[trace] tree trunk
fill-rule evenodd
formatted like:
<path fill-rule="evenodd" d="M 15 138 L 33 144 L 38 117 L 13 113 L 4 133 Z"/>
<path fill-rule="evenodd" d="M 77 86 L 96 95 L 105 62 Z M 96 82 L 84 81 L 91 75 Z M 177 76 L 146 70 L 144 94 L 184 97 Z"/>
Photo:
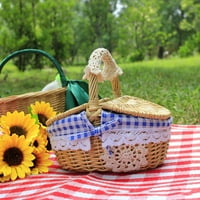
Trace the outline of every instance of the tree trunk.
<path fill-rule="evenodd" d="M 159 59 L 163 59 L 164 55 L 164 47 L 163 46 L 159 46 L 158 53 L 157 55 Z"/>

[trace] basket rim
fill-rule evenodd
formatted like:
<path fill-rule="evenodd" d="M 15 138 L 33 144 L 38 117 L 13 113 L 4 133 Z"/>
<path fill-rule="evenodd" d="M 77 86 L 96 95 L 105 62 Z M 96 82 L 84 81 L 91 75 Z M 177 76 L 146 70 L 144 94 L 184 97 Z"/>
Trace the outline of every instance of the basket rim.
<path fill-rule="evenodd" d="M 22 94 L 17 95 L 13 95 L 6 97 L 4 97 L 0 98 L 0 104 L 8 103 L 9 102 L 16 101 L 18 99 L 25 98 L 23 99 L 27 98 L 35 96 L 35 97 L 47 94 L 55 94 L 61 92 L 63 92 L 67 89 L 63 87 L 61 88 L 59 88 L 47 91 L 41 91 L 29 92 Z"/>
<path fill-rule="evenodd" d="M 66 117 L 70 115 L 78 113 L 84 110 L 86 110 L 88 103 L 84 103 L 86 104 L 83 104 L 79 106 L 73 108 L 62 113 L 60 113 L 54 117 L 51 118 L 46 121 L 46 125 L 49 126 L 56 121 Z"/>

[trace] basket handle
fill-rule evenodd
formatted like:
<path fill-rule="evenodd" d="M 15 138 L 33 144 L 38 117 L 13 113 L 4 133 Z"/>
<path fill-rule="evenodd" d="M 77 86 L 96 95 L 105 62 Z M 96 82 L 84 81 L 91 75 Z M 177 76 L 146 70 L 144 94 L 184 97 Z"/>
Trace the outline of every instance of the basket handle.
<path fill-rule="evenodd" d="M 52 61 L 52 62 L 56 68 L 60 76 L 61 81 L 62 85 L 62 87 L 63 87 L 67 86 L 68 82 L 65 76 L 61 66 L 60 65 L 56 59 L 52 56 L 46 52 L 42 50 L 38 49 L 21 49 L 23 50 L 19 50 L 14 52 L 10 54 L 6 57 L 4 58 L 0 64 L 0 73 L 2 69 L 5 64 L 12 58 L 18 55 L 26 53 L 37 53 L 42 55 L 46 57 L 51 61 Z"/>
<path fill-rule="evenodd" d="M 99 103 L 98 94 L 98 82 L 103 82 L 101 81 L 107 80 L 111 81 L 112 89 L 115 98 L 120 97 L 121 95 L 120 85 L 118 77 L 120 75 L 123 73 L 121 69 L 117 65 L 115 61 L 108 50 L 103 48 L 99 48 L 95 50 L 94 50 L 90 56 L 88 63 L 84 71 L 85 73 L 83 77 L 83 78 L 88 80 L 89 82 L 89 100 L 87 110 L 86 108 L 87 115 L 90 121 L 94 124 L 98 125 L 101 111 Z M 101 65 L 102 61 L 104 64 L 103 69 L 101 69 Z"/>

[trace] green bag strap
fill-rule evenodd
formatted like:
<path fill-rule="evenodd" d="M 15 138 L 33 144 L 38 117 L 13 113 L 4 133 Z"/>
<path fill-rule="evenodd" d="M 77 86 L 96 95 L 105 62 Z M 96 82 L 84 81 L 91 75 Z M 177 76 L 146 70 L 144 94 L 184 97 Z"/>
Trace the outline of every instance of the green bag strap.
<path fill-rule="evenodd" d="M 12 58 L 21 54 L 28 53 L 37 53 L 42 55 L 46 57 L 53 63 L 57 70 L 60 76 L 61 84 L 62 82 L 62 87 L 64 87 L 68 85 L 68 81 L 65 76 L 61 66 L 55 58 L 46 52 L 42 50 L 38 49 L 21 49 L 23 50 L 19 50 L 14 52 L 10 54 L 6 57 L 4 58 L 0 64 L 0 73 L 2 69 L 5 64 Z"/>

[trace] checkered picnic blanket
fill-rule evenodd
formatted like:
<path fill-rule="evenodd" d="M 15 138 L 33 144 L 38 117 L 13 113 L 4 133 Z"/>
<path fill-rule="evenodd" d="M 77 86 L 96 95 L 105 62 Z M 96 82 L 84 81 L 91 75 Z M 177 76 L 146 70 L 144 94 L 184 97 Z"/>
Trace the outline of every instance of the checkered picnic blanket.
<path fill-rule="evenodd" d="M 29 176 L 24 179 L 13 181 L 15 182 L 0 183 L 0 199 L 6 200 L 31 200 L 35 199 L 40 200 L 48 200 L 52 199 L 61 200 L 69 200 L 73 199 L 78 200 L 158 200 L 200 200 L 200 125 L 172 125 L 172 130 L 170 143 L 167 157 L 163 165 L 155 169 L 134 173 L 122 174 L 89 172 L 91 173 L 75 173 L 66 171 L 61 169 L 57 162 L 54 153 L 50 154 L 54 164 L 50 168 L 49 172 L 45 174 L 35 175 Z"/>

